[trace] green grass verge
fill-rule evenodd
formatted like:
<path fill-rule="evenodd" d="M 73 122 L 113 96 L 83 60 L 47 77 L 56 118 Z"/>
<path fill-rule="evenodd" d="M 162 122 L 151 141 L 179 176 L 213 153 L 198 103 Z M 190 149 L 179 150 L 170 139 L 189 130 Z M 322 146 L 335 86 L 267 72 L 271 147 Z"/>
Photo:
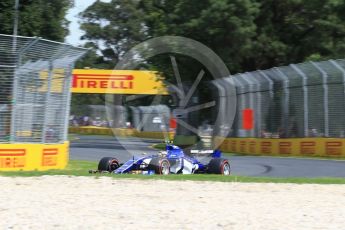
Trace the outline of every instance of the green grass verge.
<path fill-rule="evenodd" d="M 345 178 L 273 178 L 257 177 L 235 176 L 226 176 L 205 174 L 183 175 L 175 175 L 161 176 L 155 175 L 151 176 L 141 175 L 131 175 L 123 174 L 125 175 L 103 174 L 88 174 L 88 169 L 97 169 L 97 162 L 81 161 L 71 160 L 67 168 L 63 170 L 36 171 L 32 171 L 8 172 L 0 172 L 0 176 L 15 177 L 34 177 L 48 175 L 56 175 L 79 176 L 89 176 L 97 178 L 103 176 L 110 177 L 114 179 L 129 179 L 152 180 L 160 180 L 183 181 L 203 181 L 226 182 L 260 183 L 284 183 L 307 184 L 345 184 Z"/>
<path fill-rule="evenodd" d="M 164 143 L 160 143 L 152 145 L 152 148 L 159 150 L 165 150 L 166 146 L 166 144 Z"/>
<path fill-rule="evenodd" d="M 59 170 L 38 171 L 27 171 L 7 172 L 0 172 L 0 176 L 30 177 L 48 175 L 61 175 L 82 176 L 89 176 L 88 170 L 91 169 L 96 169 L 97 167 L 97 162 L 71 160 L 66 168 L 67 169 Z"/>

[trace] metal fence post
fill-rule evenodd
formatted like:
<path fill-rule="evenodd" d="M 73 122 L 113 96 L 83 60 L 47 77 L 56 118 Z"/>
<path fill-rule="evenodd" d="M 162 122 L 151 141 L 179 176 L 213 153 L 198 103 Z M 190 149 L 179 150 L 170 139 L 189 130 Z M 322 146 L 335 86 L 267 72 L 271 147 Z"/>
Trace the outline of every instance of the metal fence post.
<path fill-rule="evenodd" d="M 343 75 L 343 84 L 344 90 L 343 94 L 344 92 L 344 98 L 345 96 L 345 69 L 334 60 L 332 60 L 328 61 L 336 67 L 336 69 L 340 70 L 340 71 Z"/>
<path fill-rule="evenodd" d="M 51 86 L 53 75 L 53 64 L 51 60 L 49 61 L 48 78 L 47 90 L 46 94 L 45 105 L 44 111 L 45 110 L 44 114 L 45 114 L 43 125 L 42 134 L 42 143 L 46 143 L 47 123 L 48 118 L 47 113 L 48 110 L 49 112 L 49 106 L 51 91 Z"/>
<path fill-rule="evenodd" d="M 228 134 L 229 135 L 234 126 L 234 121 L 236 113 L 237 103 L 237 95 L 234 78 L 233 76 L 229 76 L 229 77 L 224 78 L 225 84 L 227 87 L 225 87 L 226 89 L 226 114 L 227 116 L 226 117 L 225 124 L 229 127 Z M 235 112 L 233 112 L 231 111 L 235 110 Z"/>
<path fill-rule="evenodd" d="M 17 57 L 18 61 L 18 65 L 16 66 L 20 66 L 22 64 L 22 60 L 24 53 L 28 51 L 31 48 L 38 42 L 40 41 L 40 38 L 39 37 L 35 37 L 34 40 L 25 47 L 18 53 Z"/>
<path fill-rule="evenodd" d="M 284 93 L 283 108 L 283 118 L 282 122 L 283 122 L 284 131 L 286 132 L 288 131 L 289 115 L 289 103 L 290 103 L 289 99 L 290 95 L 289 86 L 289 79 L 279 68 L 275 67 L 274 70 L 276 70 L 279 75 L 283 80 L 283 89 Z"/>
<path fill-rule="evenodd" d="M 323 85 L 324 93 L 323 97 L 324 109 L 324 121 L 325 137 L 329 137 L 329 114 L 328 93 L 328 74 L 318 65 L 314 62 L 310 62 L 322 75 L 323 81 Z"/>
<path fill-rule="evenodd" d="M 263 71 L 260 70 L 258 71 L 260 75 L 264 77 L 269 83 L 269 87 L 270 97 L 272 100 L 274 95 L 273 89 L 273 86 L 274 84 L 272 80 L 273 79 L 269 79 L 271 78 L 267 76 Z"/>
<path fill-rule="evenodd" d="M 16 62 L 17 62 L 14 67 L 15 68 L 13 81 L 12 90 L 12 111 L 11 115 L 10 134 L 10 142 L 15 142 L 16 138 L 16 121 L 17 108 L 16 104 L 17 102 L 18 82 L 18 68 L 22 63 L 22 57 L 27 50 L 28 50 L 41 39 L 37 37 L 27 45 L 20 50 L 16 56 Z"/>
<path fill-rule="evenodd" d="M 73 69 L 74 65 L 72 64 L 70 67 L 70 72 L 66 74 L 68 74 L 67 80 L 66 78 L 65 81 L 65 90 L 64 94 L 67 95 L 67 99 L 65 114 L 65 118 L 63 130 L 63 141 L 67 141 L 68 139 L 69 118 L 70 114 L 71 100 L 72 94 L 70 89 L 72 88 L 72 82 L 71 78 Z"/>
<path fill-rule="evenodd" d="M 253 92 L 252 94 L 253 90 L 253 86 L 251 82 L 252 81 L 248 79 L 250 78 L 245 77 L 248 76 L 248 73 L 245 73 L 240 75 L 243 80 L 248 84 L 249 88 L 249 92 L 247 92 L 249 95 L 249 105 L 250 109 L 253 109 L 254 107 L 254 103 Z M 249 131 L 249 135 L 252 137 L 254 137 L 254 131 L 253 129 Z"/>
<path fill-rule="evenodd" d="M 256 109 L 254 109 L 255 118 L 257 118 L 254 121 L 254 126 L 256 126 L 256 135 L 254 136 L 258 137 L 260 136 L 261 130 L 261 115 L 262 111 L 261 110 L 261 106 L 262 96 L 259 88 L 260 83 L 252 73 L 248 72 L 246 74 L 251 77 L 247 78 L 249 79 L 253 82 L 256 87 L 255 91 L 257 98 Z M 254 131 L 255 133 L 255 130 L 253 130 Z"/>
<path fill-rule="evenodd" d="M 343 77 L 344 91 L 344 95 L 345 93 L 345 69 L 339 65 L 336 61 L 332 60 L 328 61 L 332 64 L 339 70 L 343 73 Z"/>
<path fill-rule="evenodd" d="M 305 73 L 300 69 L 299 69 L 297 65 L 292 64 L 290 65 L 297 73 L 297 74 L 301 76 L 302 78 L 304 103 L 304 136 L 307 137 L 309 136 L 309 116 L 308 99 L 308 94 L 307 81 L 307 77 Z"/>
<path fill-rule="evenodd" d="M 246 100 L 245 96 L 243 99 L 241 98 L 238 108 L 238 122 L 240 119 L 243 123 L 242 113 L 242 111 L 246 106 Z M 244 86 L 240 79 L 240 75 L 238 74 L 233 77 L 233 78 L 235 82 L 235 86 L 236 84 L 238 88 L 241 88 L 241 91 L 243 90 Z M 243 137 L 242 134 L 244 133 L 240 132 L 240 136 L 239 134 L 239 130 L 242 130 L 242 125 L 240 124 L 238 124 L 237 136 Z M 238 93 L 237 95 L 238 99 L 243 95 L 244 95 L 243 92 Z"/>
<path fill-rule="evenodd" d="M 221 82 L 221 79 L 217 79 L 212 82 L 213 85 L 217 88 L 219 97 L 218 99 L 219 101 L 219 111 L 218 115 L 217 124 L 215 124 L 214 130 L 213 134 L 216 136 L 222 136 L 222 130 L 221 126 L 224 122 L 225 118 L 226 104 L 226 89 L 223 84 L 225 83 Z"/>

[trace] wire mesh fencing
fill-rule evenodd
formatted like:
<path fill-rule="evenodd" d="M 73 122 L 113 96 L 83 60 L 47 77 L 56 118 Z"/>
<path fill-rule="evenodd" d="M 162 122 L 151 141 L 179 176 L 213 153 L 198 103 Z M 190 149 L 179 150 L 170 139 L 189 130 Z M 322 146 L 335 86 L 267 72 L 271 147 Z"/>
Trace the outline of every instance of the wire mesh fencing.
<path fill-rule="evenodd" d="M 208 124 L 198 123 L 199 129 L 206 130 L 208 134 L 213 136 L 275 138 L 331 137 L 345 137 L 345 60 L 331 60 L 320 62 L 309 62 L 274 68 L 267 70 L 261 70 L 239 74 L 219 80 L 215 80 L 211 82 L 216 93 L 211 97 L 217 102 L 214 110 L 216 114 L 208 119 L 218 121 Z M 94 111 L 91 125 L 113 127 L 135 128 L 139 131 L 156 131 L 169 130 L 169 120 L 174 116 L 174 110 L 166 106 L 161 106 L 115 107 L 109 110 L 116 114 L 116 118 L 108 120 L 114 114 L 107 115 L 104 106 L 90 106 L 85 109 L 78 108 L 78 111 Z M 244 112 L 249 110 L 253 111 L 253 126 L 249 129 L 244 128 L 245 119 Z M 74 119 L 71 124 L 79 125 L 84 124 L 83 120 Z M 9 106 L 3 105 L 0 110 L 5 112 L 9 110 Z M 236 110 L 235 118 L 229 113 L 230 109 Z M 232 92 L 230 85 L 235 85 L 236 93 Z M 176 133 L 182 135 L 177 129 Z M 231 107 L 236 103 L 236 108 Z M 195 130 L 196 134 L 201 132 Z"/>
<path fill-rule="evenodd" d="M 71 112 L 69 125 L 74 127 L 83 126 L 92 126 L 112 128 L 123 128 L 130 127 L 128 119 L 128 111 L 125 106 L 115 105 L 107 105 L 107 107 L 104 105 L 88 105 L 83 104 L 79 105 L 74 105 Z"/>
<path fill-rule="evenodd" d="M 69 125 L 73 127 L 84 126 L 92 126 L 112 128 L 125 128 L 134 129 L 140 132 L 169 132 L 171 116 L 171 110 L 168 106 L 164 105 L 138 106 L 128 106 L 128 107 L 116 105 L 107 105 L 107 108 L 103 105 L 76 105 L 69 119 Z"/>
<path fill-rule="evenodd" d="M 308 62 L 300 64 L 278 67 L 262 71 L 249 72 L 232 76 L 236 87 L 237 95 L 237 104 L 235 121 L 231 132 L 229 136 L 236 137 L 290 138 L 305 137 L 345 137 L 345 60 L 331 60 L 320 62 Z M 243 111 L 248 109 L 252 110 L 254 114 L 254 124 L 253 129 L 243 129 Z"/>
<path fill-rule="evenodd" d="M 50 41 L 38 38 L 20 37 L 16 37 L 5 35 L 0 35 L 0 142 L 49 143 L 58 143 L 67 140 L 68 119 L 70 103 L 70 92 L 72 71 L 76 60 L 82 56 L 87 50 L 74 47 L 66 44 Z"/>

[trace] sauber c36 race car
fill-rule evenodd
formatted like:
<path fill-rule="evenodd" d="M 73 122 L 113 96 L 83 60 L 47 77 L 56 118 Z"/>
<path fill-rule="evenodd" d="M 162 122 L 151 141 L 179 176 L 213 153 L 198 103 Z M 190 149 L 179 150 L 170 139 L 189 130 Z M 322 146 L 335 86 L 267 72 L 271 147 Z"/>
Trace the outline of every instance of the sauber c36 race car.
<path fill-rule="evenodd" d="M 105 172 L 120 174 L 144 174 L 148 175 L 157 174 L 165 175 L 170 174 L 199 174 L 204 173 L 215 174 L 230 175 L 230 165 L 229 160 L 221 157 L 222 153 L 218 150 L 191 150 L 191 155 L 186 155 L 182 149 L 175 145 L 167 144 L 165 151 L 161 151 L 155 155 L 139 157 L 134 157 L 123 164 L 121 164 L 116 158 L 110 157 L 105 157 L 100 160 L 98 166 L 98 170 L 90 170 L 90 173 Z"/>

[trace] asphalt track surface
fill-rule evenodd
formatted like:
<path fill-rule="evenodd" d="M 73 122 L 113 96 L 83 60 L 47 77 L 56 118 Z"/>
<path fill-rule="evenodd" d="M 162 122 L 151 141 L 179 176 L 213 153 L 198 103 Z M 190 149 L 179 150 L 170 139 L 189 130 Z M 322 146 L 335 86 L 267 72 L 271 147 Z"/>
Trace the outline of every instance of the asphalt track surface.
<path fill-rule="evenodd" d="M 310 178 L 321 177 L 345 177 L 345 160 L 328 160 L 312 159 L 290 158 L 268 157 L 236 156 L 230 156 L 230 161 L 233 175 L 269 177 L 306 177 Z M 125 161 L 132 158 L 135 155 L 142 155 L 142 153 L 151 154 L 157 153 L 157 151 L 149 147 L 156 143 L 160 143 L 160 141 L 147 139 L 127 138 L 117 138 L 105 136 L 93 136 L 78 136 L 78 139 L 71 142 L 70 158 L 73 160 L 78 160 L 99 161 L 102 157 L 113 156 L 117 158 L 121 161 Z"/>

